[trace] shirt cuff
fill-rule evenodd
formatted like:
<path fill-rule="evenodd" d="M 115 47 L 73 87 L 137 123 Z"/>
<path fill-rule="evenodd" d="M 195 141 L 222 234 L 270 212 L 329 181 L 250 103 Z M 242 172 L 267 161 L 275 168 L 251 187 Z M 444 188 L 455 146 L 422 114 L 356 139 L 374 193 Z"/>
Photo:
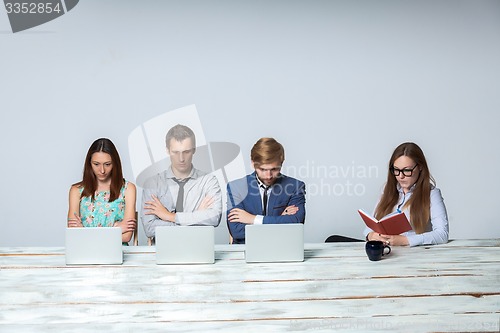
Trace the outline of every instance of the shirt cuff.
<path fill-rule="evenodd" d="M 254 219 L 253 224 L 263 224 L 263 220 L 264 216 L 262 215 L 256 215 Z"/>
<path fill-rule="evenodd" d="M 410 235 L 406 236 L 408 240 L 409 246 L 412 247 L 420 245 L 423 245 L 423 235 L 419 234 L 414 234 L 416 235 Z"/>

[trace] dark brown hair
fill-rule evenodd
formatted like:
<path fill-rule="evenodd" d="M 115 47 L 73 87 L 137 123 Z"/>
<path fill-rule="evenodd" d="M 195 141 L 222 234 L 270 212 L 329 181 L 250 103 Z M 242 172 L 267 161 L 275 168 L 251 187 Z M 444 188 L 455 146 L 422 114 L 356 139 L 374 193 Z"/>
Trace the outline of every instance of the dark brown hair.
<path fill-rule="evenodd" d="M 394 151 L 389 161 L 387 181 L 381 199 L 376 208 L 375 212 L 375 216 L 378 220 L 392 212 L 399 199 L 399 193 L 397 189 L 397 180 L 392 171 L 395 160 L 402 156 L 406 156 L 412 159 L 418 166 L 420 173 L 418 178 L 414 186 L 413 192 L 409 200 L 405 203 L 404 207 L 411 207 L 410 212 L 410 220 L 414 230 L 418 234 L 423 233 L 430 219 L 430 195 L 431 185 L 435 185 L 435 182 L 431 175 L 423 152 L 419 146 L 411 142 L 406 142 L 398 146 Z"/>
<path fill-rule="evenodd" d="M 79 183 L 73 184 L 79 187 L 83 187 L 81 197 L 87 197 L 91 196 L 93 201 L 95 198 L 95 193 L 97 189 L 97 180 L 92 168 L 91 162 L 93 153 L 102 152 L 110 155 L 112 162 L 112 169 L 110 177 L 111 177 L 110 192 L 109 203 L 117 199 L 120 193 L 121 187 L 123 186 L 124 182 L 120 158 L 117 150 L 112 141 L 106 138 L 100 138 L 93 142 L 88 151 L 84 162 L 83 179 Z"/>

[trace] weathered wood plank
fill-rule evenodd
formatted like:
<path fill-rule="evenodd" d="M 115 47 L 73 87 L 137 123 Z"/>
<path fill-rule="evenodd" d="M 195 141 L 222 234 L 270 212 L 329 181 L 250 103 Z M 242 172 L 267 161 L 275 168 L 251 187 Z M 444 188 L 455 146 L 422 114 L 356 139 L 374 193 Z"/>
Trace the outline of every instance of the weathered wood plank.
<path fill-rule="evenodd" d="M 401 317 L 432 314 L 437 315 L 471 314 L 500 315 L 498 308 L 500 295 L 482 297 L 460 296 L 432 296 L 408 298 L 399 297 L 378 299 L 374 298 L 324 300 L 233 302 L 215 302 L 202 300 L 190 302 L 172 302 L 166 299 L 155 301 L 121 302 L 107 301 L 81 302 L 75 299 L 62 302 L 53 302 L 37 303 L 26 305 L 0 305 L 0 322 L 13 324 L 27 320 L 31 323 L 62 323 L 87 322 L 91 323 L 110 322 L 186 321 L 190 322 L 209 321 L 224 321 L 279 320 L 348 318 Z M 449 304 L 454 304 L 451 310 Z"/>
<path fill-rule="evenodd" d="M 144 332 L 160 330 L 189 331 L 276 331 L 368 331 L 427 332 L 498 331 L 500 314 L 500 242 L 496 240 L 455 241 L 445 245 L 413 248 L 393 248 L 393 253 L 382 261 L 370 262 L 366 257 L 363 243 L 341 244 L 307 244 L 304 263 L 245 264 L 243 246 L 217 245 L 216 250 L 216 263 L 212 265 L 189 265 L 159 266 L 155 264 L 154 247 L 125 247 L 124 264 L 119 266 L 65 266 L 63 248 L 0 248 L 0 331 L 11 331 L 14 326 L 17 332 L 47 331 L 52 329 L 78 331 L 94 330 L 125 331 L 139 329 Z"/>
<path fill-rule="evenodd" d="M 489 315 L 481 314 L 461 314 L 448 316 L 428 314 L 424 315 L 392 317 L 356 318 L 341 318 L 289 319 L 221 321 L 212 321 L 208 319 L 204 321 L 191 322 L 178 320 L 172 321 L 165 321 L 133 322 L 127 321 L 96 323 L 89 324 L 85 321 L 58 323 L 32 324 L 27 321 L 17 324 L 0 324 L 0 331 L 21 333 L 30 332 L 144 332 L 255 332 L 303 332 L 307 331 L 322 332 L 398 332 L 413 333 L 446 332 L 499 332 L 498 314 Z"/>

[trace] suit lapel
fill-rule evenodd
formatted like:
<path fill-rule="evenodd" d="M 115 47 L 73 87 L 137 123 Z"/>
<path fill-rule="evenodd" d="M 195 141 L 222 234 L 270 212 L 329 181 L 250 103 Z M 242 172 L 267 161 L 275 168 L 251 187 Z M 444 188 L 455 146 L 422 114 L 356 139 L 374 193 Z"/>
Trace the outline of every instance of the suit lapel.
<path fill-rule="evenodd" d="M 258 182 L 257 182 L 255 173 L 252 173 L 249 180 L 249 191 L 251 206 L 251 211 L 255 212 L 256 215 L 261 215 L 263 211 L 262 205 L 262 201 L 259 188 Z"/>
<path fill-rule="evenodd" d="M 279 197 L 279 196 L 283 194 L 282 181 L 282 176 L 277 179 L 277 180 L 275 184 L 273 185 L 272 190 L 269 197 L 268 210 L 268 215 L 279 215 L 281 212 L 279 210 L 275 210 L 274 207 L 276 207 L 276 203 Z"/>

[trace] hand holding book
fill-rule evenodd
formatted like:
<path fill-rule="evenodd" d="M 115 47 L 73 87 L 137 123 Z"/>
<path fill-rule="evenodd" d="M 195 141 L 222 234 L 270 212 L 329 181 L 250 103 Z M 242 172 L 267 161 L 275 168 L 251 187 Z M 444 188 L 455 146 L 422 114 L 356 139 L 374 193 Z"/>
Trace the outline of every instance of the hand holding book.
<path fill-rule="evenodd" d="M 388 235 L 398 235 L 405 232 L 412 230 L 412 228 L 406 216 L 403 212 L 387 216 L 379 220 L 376 219 L 360 209 L 358 211 L 361 217 L 367 226 L 374 231 L 381 234 Z"/>

